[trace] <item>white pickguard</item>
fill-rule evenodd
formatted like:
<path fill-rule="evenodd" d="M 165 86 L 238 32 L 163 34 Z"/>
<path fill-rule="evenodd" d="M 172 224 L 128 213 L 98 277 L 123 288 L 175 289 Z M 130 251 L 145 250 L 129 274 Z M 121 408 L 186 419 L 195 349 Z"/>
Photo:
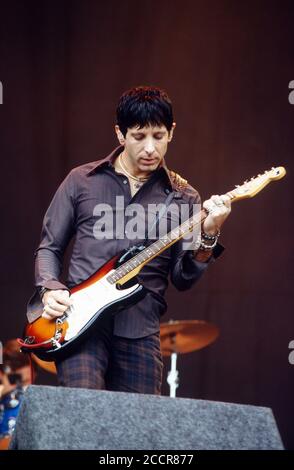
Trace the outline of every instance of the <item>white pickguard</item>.
<path fill-rule="evenodd" d="M 67 320 L 69 326 L 66 332 L 65 339 L 67 341 L 78 335 L 81 330 L 100 309 L 113 302 L 123 298 L 130 294 L 138 288 L 138 284 L 126 289 L 122 289 L 120 290 L 116 288 L 116 284 L 110 284 L 106 278 L 115 270 L 111 270 L 105 276 L 95 283 L 70 295 L 73 302 L 71 309 L 67 311 L 68 315 Z"/>

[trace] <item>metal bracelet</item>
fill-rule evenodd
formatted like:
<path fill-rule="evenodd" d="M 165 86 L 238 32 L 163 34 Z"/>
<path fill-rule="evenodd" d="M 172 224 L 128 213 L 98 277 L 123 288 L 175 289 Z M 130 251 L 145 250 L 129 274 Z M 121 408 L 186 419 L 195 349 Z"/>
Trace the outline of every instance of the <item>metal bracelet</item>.
<path fill-rule="evenodd" d="M 201 235 L 201 241 L 199 249 L 202 250 L 206 251 L 211 250 L 217 245 L 218 239 L 220 235 L 220 230 L 218 230 L 216 234 L 213 236 L 207 235 L 206 233 L 202 232 Z M 208 244 L 204 242 L 206 241 L 213 242 Z"/>
<path fill-rule="evenodd" d="M 217 233 L 214 235 L 209 235 L 202 231 L 201 234 L 201 238 L 208 241 L 214 241 L 218 239 L 220 235 L 220 230 L 217 230 Z"/>
<path fill-rule="evenodd" d="M 216 234 L 216 235 L 211 236 L 205 233 L 206 232 L 201 232 L 201 236 L 199 236 L 192 246 L 191 249 L 195 252 L 199 250 L 206 251 L 212 250 L 217 244 L 219 236 L 220 236 L 220 230 L 218 230 Z M 213 243 L 208 244 L 204 242 L 208 241 Z"/>
<path fill-rule="evenodd" d="M 218 239 L 217 237 L 212 244 L 207 244 L 203 242 L 205 241 L 201 240 L 201 241 L 199 249 L 200 250 L 206 251 L 211 250 L 217 245 Z"/>

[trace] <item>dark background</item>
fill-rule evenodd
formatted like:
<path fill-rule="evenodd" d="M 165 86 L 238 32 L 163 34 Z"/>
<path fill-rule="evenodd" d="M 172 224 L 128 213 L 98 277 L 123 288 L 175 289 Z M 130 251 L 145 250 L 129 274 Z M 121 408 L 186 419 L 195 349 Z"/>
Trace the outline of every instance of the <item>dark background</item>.
<path fill-rule="evenodd" d="M 113 130 L 116 103 L 123 90 L 139 84 L 152 84 L 166 89 L 173 101 L 177 125 L 175 137 L 167 156 L 168 165 L 189 180 L 200 192 L 203 198 L 232 189 L 234 185 L 273 166 L 284 165 L 288 172 L 286 178 L 269 186 L 255 198 L 237 203 L 223 229 L 222 238 L 226 251 L 199 283 L 188 292 L 180 293 L 171 288 L 168 293 L 169 310 L 164 319 L 202 319 L 216 324 L 220 329 L 220 337 L 214 344 L 200 351 L 179 356 L 180 384 L 177 396 L 259 405 L 273 408 L 284 443 L 289 448 L 294 448 L 293 420 L 294 416 L 294 366 L 288 363 L 289 342 L 294 339 L 293 303 L 293 219 L 292 164 L 294 145 L 293 126 L 294 108 L 288 101 L 288 83 L 293 79 L 294 1 L 156 1 L 81 1 L 0 1 L 0 80 L 3 84 L 4 102 L 0 107 L 1 203 L 1 296 L 2 306 L 0 338 L 2 342 L 21 333 L 26 303 L 33 286 L 33 252 L 37 245 L 43 214 L 57 186 L 72 167 L 104 156 L 117 144 Z M 40 372 L 37 383 L 55 383 L 53 377 Z M 164 393 L 168 395 L 168 387 L 164 384 Z"/>

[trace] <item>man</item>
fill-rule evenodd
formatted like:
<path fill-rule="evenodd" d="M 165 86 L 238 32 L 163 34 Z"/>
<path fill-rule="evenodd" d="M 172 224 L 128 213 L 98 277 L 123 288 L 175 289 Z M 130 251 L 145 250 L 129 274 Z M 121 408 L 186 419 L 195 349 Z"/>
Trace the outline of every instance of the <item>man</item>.
<path fill-rule="evenodd" d="M 135 244 L 128 232 L 127 225 L 131 206 L 137 204 L 147 210 L 151 203 L 164 203 L 170 194 L 178 208 L 186 204 L 191 210 L 194 203 L 201 202 L 198 193 L 181 177 L 167 168 L 164 158 L 169 143 L 173 137 L 175 126 L 171 102 L 164 91 L 150 87 L 136 87 L 124 93 L 120 99 L 117 109 L 117 122 L 115 130 L 120 146 L 104 159 L 81 166 L 72 170 L 57 191 L 45 216 L 40 245 L 36 253 L 36 284 L 38 291 L 30 301 L 28 315 L 29 321 L 33 321 L 40 312 L 38 302 L 41 296 L 44 318 L 51 319 L 61 316 L 71 304 L 68 288 L 85 280 L 107 261 L 122 250 Z M 188 289 L 196 282 L 207 267 L 210 260 L 218 256 L 222 249 L 217 243 L 220 228 L 230 211 L 230 199 L 226 196 L 213 196 L 202 205 L 209 212 L 202 226 L 202 238 L 195 250 L 184 250 L 182 241 L 177 242 L 143 267 L 137 279 L 147 288 L 148 293 L 144 299 L 120 312 L 114 318 L 109 317 L 108 324 L 94 330 L 89 338 L 71 355 L 56 364 L 60 384 L 66 386 L 160 394 L 162 363 L 160 348 L 159 327 L 160 316 L 167 310 L 164 295 L 170 274 L 172 283 L 180 290 Z M 113 209 L 115 217 L 121 211 L 117 205 L 117 196 L 123 197 L 125 205 L 124 232 L 123 238 L 115 233 L 110 237 L 101 238 L 97 218 L 98 208 L 106 204 Z M 64 251 L 73 236 L 74 242 L 70 260 L 67 286 L 59 282 Z M 136 245 L 145 239 L 140 235 Z"/>
<path fill-rule="evenodd" d="M 9 439 L 14 429 L 21 402 L 25 388 L 32 383 L 31 370 L 29 357 L 20 351 L 19 345 L 16 339 L 13 339 L 6 342 L 3 349 L 3 364 L 0 364 L 0 449 L 7 448 L 9 443 Z"/>

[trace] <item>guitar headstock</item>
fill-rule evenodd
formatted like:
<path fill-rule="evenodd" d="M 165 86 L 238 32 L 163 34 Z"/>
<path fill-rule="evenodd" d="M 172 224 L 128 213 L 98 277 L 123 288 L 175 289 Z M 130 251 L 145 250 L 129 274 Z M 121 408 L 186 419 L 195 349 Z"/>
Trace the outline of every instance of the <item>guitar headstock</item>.
<path fill-rule="evenodd" d="M 241 185 L 237 185 L 234 190 L 227 193 L 232 200 L 237 200 L 254 197 L 258 193 L 268 184 L 272 181 L 278 180 L 285 176 L 286 172 L 285 167 L 276 167 L 266 171 L 264 173 L 252 178 L 248 181 L 246 181 Z"/>

